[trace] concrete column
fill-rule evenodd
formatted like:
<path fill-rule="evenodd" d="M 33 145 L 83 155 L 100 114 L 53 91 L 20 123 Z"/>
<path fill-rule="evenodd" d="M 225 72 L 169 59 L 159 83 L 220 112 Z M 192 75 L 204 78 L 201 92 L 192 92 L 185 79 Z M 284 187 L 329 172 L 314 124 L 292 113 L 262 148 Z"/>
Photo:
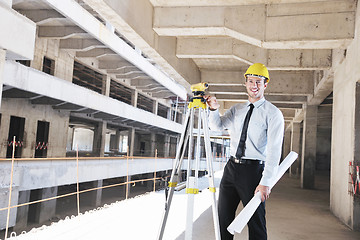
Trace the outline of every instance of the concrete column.
<path fill-rule="evenodd" d="M 301 123 L 293 122 L 291 126 L 291 151 L 293 151 L 299 154 L 299 155 L 298 159 L 294 162 L 290 168 L 289 172 L 290 176 L 299 176 L 300 171 L 301 155 L 301 148 L 300 150 L 301 144 L 300 140 L 301 138 L 300 132 L 301 128 Z"/>
<path fill-rule="evenodd" d="M 170 107 L 169 109 L 168 107 L 167 114 L 167 119 L 172 120 L 173 120 L 172 117 L 172 107 Z"/>
<path fill-rule="evenodd" d="M 24 134 L 24 142 L 27 144 L 23 146 L 21 157 L 26 158 L 33 158 L 35 153 L 36 139 L 37 125 L 38 123 L 36 118 L 32 118 L 28 117 L 25 119 L 24 132 L 27 134 Z"/>
<path fill-rule="evenodd" d="M 158 113 L 158 101 L 156 100 L 154 101 L 153 102 L 153 112 L 156 116 Z"/>
<path fill-rule="evenodd" d="M 165 158 L 169 158 L 170 150 L 170 136 L 169 134 L 165 134 L 165 138 L 164 149 L 164 156 Z"/>
<path fill-rule="evenodd" d="M 95 127 L 94 132 L 93 149 L 93 153 L 98 156 L 102 157 L 104 156 L 105 142 L 105 136 L 106 132 L 107 124 L 106 122 L 101 122 Z"/>
<path fill-rule="evenodd" d="M 131 184 L 126 184 L 125 187 L 125 197 L 126 199 L 130 197 L 131 189 Z M 131 176 L 128 176 L 128 179 L 125 175 L 124 180 L 124 182 L 128 182 L 126 181 L 130 182 L 131 180 Z"/>
<path fill-rule="evenodd" d="M 28 217 L 29 205 L 26 206 L 18 207 L 17 210 L 16 224 L 14 227 L 14 231 L 16 231 L 23 230 L 26 226 L 27 228 Z M 25 190 L 27 191 L 20 191 L 19 193 L 18 204 L 28 203 L 30 200 L 30 190 Z"/>
<path fill-rule="evenodd" d="M 129 156 L 133 156 L 134 152 L 135 136 L 135 128 L 131 128 L 129 131 L 128 140 L 128 146 L 129 152 Z"/>
<path fill-rule="evenodd" d="M 283 159 L 288 155 L 290 151 L 291 141 L 291 128 L 287 127 L 285 130 L 284 134 L 283 149 L 282 157 Z"/>
<path fill-rule="evenodd" d="M 149 156 L 153 157 L 155 156 L 156 140 L 156 134 L 152 132 L 151 131 L 150 138 L 150 154 Z"/>
<path fill-rule="evenodd" d="M 212 146 L 212 151 L 214 161 L 215 160 L 217 156 L 217 143 L 215 139 Z M 206 147 L 202 148 L 204 150 L 202 155 L 205 157 L 206 155 L 205 148 Z M 206 144 L 203 142 L 202 140 L 202 144 Z"/>
<path fill-rule="evenodd" d="M 318 106 L 309 105 L 305 107 L 304 115 L 303 132 L 302 157 L 301 168 L 301 187 L 304 188 L 310 189 L 314 188 L 315 180 L 315 175 L 316 153 L 316 149 L 317 127 L 317 112 Z"/>
<path fill-rule="evenodd" d="M 138 95 L 138 91 L 136 90 L 132 90 L 131 101 L 131 105 L 135 107 L 137 107 Z"/>
<path fill-rule="evenodd" d="M 51 200 L 47 201 L 41 203 L 39 210 L 39 223 L 42 223 L 50 219 L 54 216 L 55 216 L 56 210 L 56 198 L 55 200 Z M 58 187 L 49 187 L 51 188 L 46 188 L 42 189 L 42 194 L 41 199 L 51 198 L 52 197 L 56 197 L 57 195 Z"/>
<path fill-rule="evenodd" d="M 0 131 L 0 143 L 7 143 L 8 139 L 8 134 L 10 123 L 10 114 L 6 112 L 1 112 L 2 114 L 1 118 Z M 4 144 L 3 147 L 0 147 L 0 157 L 2 158 L 6 158 L 7 148 Z M 0 84 L 1 88 L 2 86 L 2 84 Z M 1 97 L 0 100 L 1 102 Z M 0 93 L 1 95 L 1 91 Z"/>
<path fill-rule="evenodd" d="M 120 152 L 120 145 L 119 147 L 120 143 L 120 139 L 121 133 L 119 129 L 117 129 L 115 135 L 115 150 L 118 152 Z"/>
<path fill-rule="evenodd" d="M 9 181 L 8 180 L 7 185 L 0 186 L 0 208 L 6 208 L 8 207 L 9 195 Z M 13 185 L 12 189 L 11 198 L 11 206 L 18 205 L 19 187 L 14 185 Z M 4 211 L 0 211 L 0 230 L 2 230 L 6 228 L 7 215 L 8 211 L 6 210 L 2 210 Z M 13 227 L 14 226 L 16 221 L 17 209 L 15 208 L 10 210 L 9 227 Z"/>
<path fill-rule="evenodd" d="M 153 191 L 154 187 L 154 182 L 149 180 L 150 181 L 146 181 L 146 187 L 147 191 Z M 150 179 L 154 177 L 154 173 L 147 173 L 149 174 L 145 174 L 144 173 L 143 178 L 148 179 Z"/>
<path fill-rule="evenodd" d="M 102 189 L 97 189 L 99 190 L 94 190 L 90 192 L 91 194 L 90 198 L 91 200 L 91 205 L 97 207 L 101 206 L 102 193 Z M 103 180 L 92 181 L 92 187 L 95 188 L 102 187 L 103 185 Z"/>
<path fill-rule="evenodd" d="M 106 96 L 110 96 L 110 87 L 111 77 L 108 75 L 104 75 L 103 78 L 103 83 L 102 94 L 104 94 Z"/>
<path fill-rule="evenodd" d="M 3 85 L 3 69 L 5 61 L 6 51 L 7 50 L 1 49 L 0 50 L 0 110 L 1 108 L 2 93 Z"/>

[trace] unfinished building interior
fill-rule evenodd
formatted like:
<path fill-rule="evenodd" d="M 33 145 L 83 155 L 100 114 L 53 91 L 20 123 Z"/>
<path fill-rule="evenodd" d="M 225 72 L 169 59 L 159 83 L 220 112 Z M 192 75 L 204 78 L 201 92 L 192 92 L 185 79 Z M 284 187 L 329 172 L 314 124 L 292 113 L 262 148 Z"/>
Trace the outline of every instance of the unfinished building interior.
<path fill-rule="evenodd" d="M 289 170 L 289 176 L 298 179 L 300 188 L 315 189 L 315 176 L 320 173 L 329 176 L 330 194 L 330 210 L 340 221 L 354 231 L 360 231 L 360 185 L 359 181 L 360 149 L 360 7 L 357 0 L 243 0 L 135 0 L 0 0 L 0 155 L 1 173 L 0 230 L 10 227 L 14 231 L 21 231 L 31 225 L 47 222 L 66 209 L 69 204 L 76 204 L 76 195 L 13 208 L 7 220 L 11 165 L 11 157 L 16 158 L 12 181 L 11 206 L 72 193 L 77 187 L 75 156 L 80 158 L 82 172 L 79 189 L 100 188 L 82 194 L 82 210 L 93 208 L 112 201 L 126 198 L 153 189 L 153 182 L 144 181 L 132 188 L 121 185 L 111 188 L 101 188 L 109 185 L 151 178 L 155 175 L 164 179 L 156 182 L 156 188 L 164 187 L 172 165 L 187 109 L 187 100 L 191 96 L 190 85 L 202 82 L 210 83 L 207 93 L 218 98 L 222 114 L 233 105 L 248 100 L 242 76 L 250 64 L 260 62 L 269 68 L 271 80 L 264 96 L 282 111 L 285 121 L 283 157 L 291 151 L 299 152 L 299 157 Z M 229 146 L 226 133 L 212 132 L 212 148 L 215 161 L 219 163 L 227 157 Z M 134 157 L 130 167 L 123 159 Z M 217 164 L 215 169 L 220 169 L 223 164 Z"/>

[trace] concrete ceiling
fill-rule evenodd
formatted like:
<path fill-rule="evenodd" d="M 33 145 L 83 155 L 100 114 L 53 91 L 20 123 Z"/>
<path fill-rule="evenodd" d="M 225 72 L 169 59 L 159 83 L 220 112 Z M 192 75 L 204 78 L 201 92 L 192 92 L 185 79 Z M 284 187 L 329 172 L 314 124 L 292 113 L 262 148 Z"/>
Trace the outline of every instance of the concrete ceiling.
<path fill-rule="evenodd" d="M 77 2 L 103 23 L 107 23 L 114 27 L 116 32 L 129 43 L 138 49 L 169 76 L 187 89 L 192 83 L 207 82 L 211 85 L 208 92 L 221 100 L 222 112 L 235 103 L 246 100 L 243 74 L 249 65 L 256 62 L 264 63 L 269 69 L 271 81 L 266 91 L 266 97 L 282 110 L 287 121 L 291 121 L 298 115 L 304 104 L 319 105 L 332 93 L 333 68 L 342 61 L 346 53 L 346 49 L 354 36 L 356 0 L 210 0 L 83 0 Z M 149 79 L 138 79 L 145 75 L 135 68 L 128 71 L 122 71 L 124 66 L 120 60 L 114 60 L 114 51 L 96 44 L 96 39 L 90 39 L 87 32 L 66 21 L 63 16 L 53 9 L 44 6 L 43 1 L 14 1 L 14 7 L 39 23 L 39 37 L 55 37 L 61 39 L 61 47 L 75 46 L 75 40 L 82 50 L 76 53 L 77 58 L 92 57 L 99 59 L 99 66 L 119 79 L 130 77 L 137 88 L 144 80 L 144 86 L 163 88 Z"/>
<path fill-rule="evenodd" d="M 226 110 L 235 103 L 246 100 L 243 74 L 249 65 L 256 62 L 264 63 L 270 70 L 271 81 L 265 96 L 282 110 L 286 120 L 292 121 L 304 104 L 319 105 L 332 93 L 333 69 L 345 56 L 347 47 L 354 37 L 355 15 L 357 1 L 353 0 L 338 1 L 308 0 L 246 0 L 242 1 L 230 0 L 151 0 L 127 1 L 105 0 L 82 0 L 110 23 L 131 42 L 138 47 L 185 87 L 198 82 L 206 82 L 210 84 L 209 93 L 218 97 L 221 101 L 222 110 Z"/>

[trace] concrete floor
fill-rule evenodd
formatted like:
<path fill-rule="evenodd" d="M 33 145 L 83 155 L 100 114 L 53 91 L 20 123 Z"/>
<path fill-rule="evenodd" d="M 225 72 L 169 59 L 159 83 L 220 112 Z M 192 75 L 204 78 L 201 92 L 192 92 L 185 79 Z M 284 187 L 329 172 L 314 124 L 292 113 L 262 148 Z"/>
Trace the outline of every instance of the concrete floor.
<path fill-rule="evenodd" d="M 306 190 L 299 187 L 300 180 L 284 176 L 278 184 L 274 188 L 267 203 L 268 239 L 277 240 L 300 240 L 304 239 L 315 240 L 319 240 L 323 239 L 330 240 L 360 240 L 360 232 L 355 232 L 350 229 L 339 221 L 329 210 L 329 175 L 322 173 L 317 173 L 316 180 L 316 189 L 312 190 Z M 194 224 L 193 240 L 206 240 L 215 239 L 214 234 L 211 208 L 208 208 L 197 220 Z M 236 234 L 234 240 L 244 239 L 248 239 L 246 227 L 241 234 Z M 177 239 L 184 239 L 184 232 Z"/>

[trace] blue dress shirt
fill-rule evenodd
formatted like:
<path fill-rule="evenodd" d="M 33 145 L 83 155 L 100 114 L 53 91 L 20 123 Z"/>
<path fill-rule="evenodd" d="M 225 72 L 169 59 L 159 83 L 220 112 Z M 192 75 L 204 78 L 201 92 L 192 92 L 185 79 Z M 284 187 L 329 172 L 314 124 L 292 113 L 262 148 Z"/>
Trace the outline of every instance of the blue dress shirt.
<path fill-rule="evenodd" d="M 261 160 L 265 161 L 265 166 L 260 184 L 260 185 L 269 186 L 274 176 L 276 176 L 277 171 L 281 155 L 283 137 L 284 133 L 284 119 L 281 111 L 275 106 L 269 102 L 264 97 L 254 103 L 254 109 L 249 122 L 247 133 L 247 138 L 245 142 L 245 152 L 243 158 Z M 245 117 L 250 107 L 249 106 L 250 102 L 248 101 L 245 103 L 240 103 L 235 105 L 225 112 L 224 116 L 220 116 L 219 111 L 210 111 L 209 116 L 209 127 L 214 130 L 222 130 L 227 129 L 229 132 L 231 137 L 230 144 L 230 154 L 235 157 L 237 149 L 239 143 Z"/>

